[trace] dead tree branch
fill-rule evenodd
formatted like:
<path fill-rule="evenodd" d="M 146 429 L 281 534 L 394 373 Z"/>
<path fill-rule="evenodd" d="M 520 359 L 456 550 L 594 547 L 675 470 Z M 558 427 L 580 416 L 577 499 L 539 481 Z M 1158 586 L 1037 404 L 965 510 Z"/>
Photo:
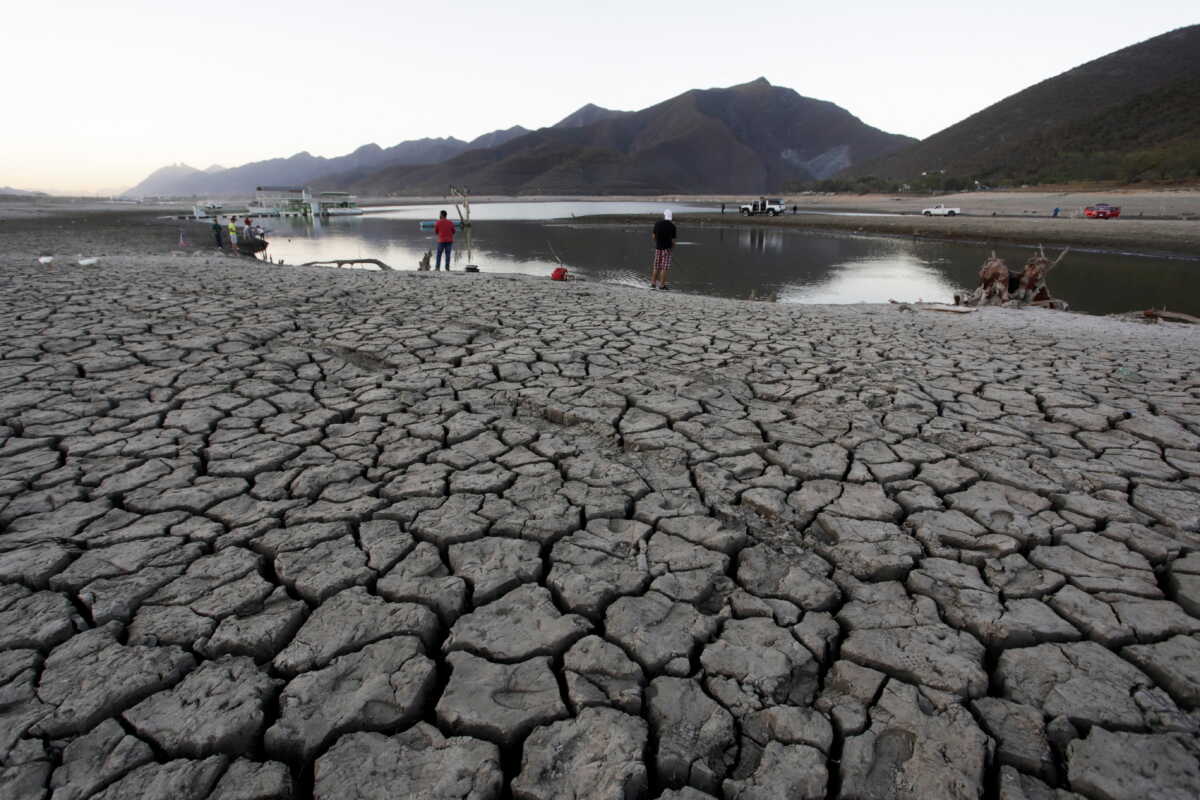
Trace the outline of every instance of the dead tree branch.
<path fill-rule="evenodd" d="M 396 271 L 391 267 L 378 259 L 366 258 L 361 258 L 357 259 L 333 259 L 329 260 L 308 262 L 299 266 L 334 266 L 341 267 L 348 264 L 372 264 L 386 271 Z"/>

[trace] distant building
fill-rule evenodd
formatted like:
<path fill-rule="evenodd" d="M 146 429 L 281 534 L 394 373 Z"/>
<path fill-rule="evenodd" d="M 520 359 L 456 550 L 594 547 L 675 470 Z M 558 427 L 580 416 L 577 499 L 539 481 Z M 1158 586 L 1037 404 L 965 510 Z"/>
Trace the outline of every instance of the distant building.
<path fill-rule="evenodd" d="M 307 187 L 267 186 L 256 186 L 255 205 L 268 209 L 273 209 L 281 213 L 305 213 L 308 209 L 312 197 Z"/>
<path fill-rule="evenodd" d="M 315 201 L 310 204 L 313 214 L 321 216 L 335 216 L 358 215 L 363 213 L 357 204 L 357 198 L 349 193 L 334 191 L 320 192 Z"/>

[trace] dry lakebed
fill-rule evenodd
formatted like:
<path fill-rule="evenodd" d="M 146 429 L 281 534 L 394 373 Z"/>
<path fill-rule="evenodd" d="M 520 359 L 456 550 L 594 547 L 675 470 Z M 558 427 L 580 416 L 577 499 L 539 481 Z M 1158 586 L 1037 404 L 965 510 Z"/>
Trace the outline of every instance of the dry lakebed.
<path fill-rule="evenodd" d="M 1195 329 L 1035 310 L 989 309 L 961 316 L 890 306 L 784 306 L 507 275 L 388 273 L 276 266 L 217 256 L 112 256 L 91 267 L 8 258 L 0 271 L 0 798 L 246 800 L 394 798 L 908 800 L 1184 800 L 1200 792 L 1200 342 Z"/>

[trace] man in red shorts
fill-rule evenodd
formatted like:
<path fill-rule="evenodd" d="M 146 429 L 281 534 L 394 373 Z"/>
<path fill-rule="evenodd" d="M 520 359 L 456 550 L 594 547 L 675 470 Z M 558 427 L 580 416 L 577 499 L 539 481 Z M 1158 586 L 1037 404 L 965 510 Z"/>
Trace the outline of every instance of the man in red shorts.
<path fill-rule="evenodd" d="M 440 269 L 443 253 L 445 253 L 446 271 L 450 271 L 450 260 L 455 231 L 455 224 L 447 218 L 447 210 L 442 210 L 438 219 L 434 226 L 437 239 L 437 251 L 435 265 L 435 270 Z"/>
<path fill-rule="evenodd" d="M 671 210 L 665 210 L 663 218 L 655 223 L 652 234 L 655 241 L 655 250 L 651 281 L 651 288 L 665 290 L 669 289 L 667 282 L 667 274 L 671 264 L 673 245 L 677 235 L 677 231 L 672 221 L 672 214 Z"/>

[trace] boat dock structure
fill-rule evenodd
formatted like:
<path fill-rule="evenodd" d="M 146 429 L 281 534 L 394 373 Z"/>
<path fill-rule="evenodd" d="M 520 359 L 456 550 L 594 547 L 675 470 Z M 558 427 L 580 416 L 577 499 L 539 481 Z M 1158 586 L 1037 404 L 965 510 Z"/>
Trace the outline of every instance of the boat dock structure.
<path fill-rule="evenodd" d="M 313 194 L 308 187 L 292 186 L 258 186 L 256 190 L 254 200 L 246 205 L 226 207 L 223 203 L 210 202 L 194 205 L 192 216 L 197 219 L 204 219 L 227 215 L 261 217 L 313 217 L 354 216 L 363 214 L 363 210 L 358 206 L 356 196 L 346 192 L 328 191 Z"/>

